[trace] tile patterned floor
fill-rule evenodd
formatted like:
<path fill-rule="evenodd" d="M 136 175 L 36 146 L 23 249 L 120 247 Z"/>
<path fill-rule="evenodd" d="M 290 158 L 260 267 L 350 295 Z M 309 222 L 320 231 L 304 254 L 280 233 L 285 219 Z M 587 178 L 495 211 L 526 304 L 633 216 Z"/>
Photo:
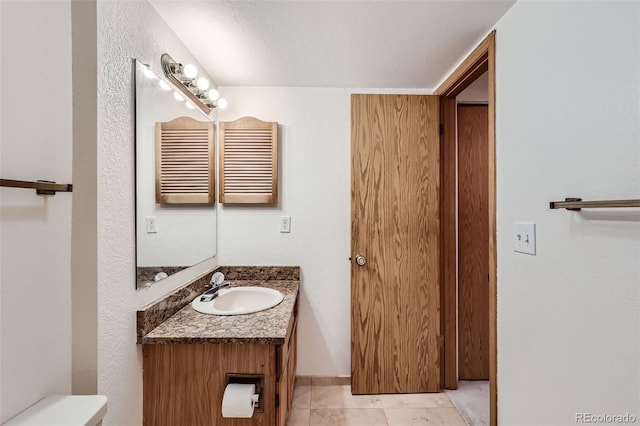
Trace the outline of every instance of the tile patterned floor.
<path fill-rule="evenodd" d="M 429 425 L 464 426 L 465 422 L 453 405 L 445 393 L 381 395 L 351 395 L 350 378 L 309 378 L 299 377 L 296 382 L 293 405 L 287 426 L 416 426 Z"/>

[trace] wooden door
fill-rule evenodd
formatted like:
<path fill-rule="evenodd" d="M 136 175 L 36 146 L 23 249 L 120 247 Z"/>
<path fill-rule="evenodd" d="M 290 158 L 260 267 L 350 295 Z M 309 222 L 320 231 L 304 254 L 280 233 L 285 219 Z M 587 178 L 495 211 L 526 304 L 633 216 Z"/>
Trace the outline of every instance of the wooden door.
<path fill-rule="evenodd" d="M 488 107 L 484 105 L 458 105 L 457 111 L 458 123 L 458 293 L 459 379 L 489 379 L 489 228 L 488 197 Z"/>
<path fill-rule="evenodd" d="M 439 104 L 437 96 L 377 95 L 352 95 L 351 127 L 352 151 L 352 258 L 351 276 L 352 296 L 352 393 L 359 394 L 435 392 L 440 390 L 439 353 L 440 305 L 439 286 Z M 356 263 L 357 254 L 367 259 L 362 267 Z"/>

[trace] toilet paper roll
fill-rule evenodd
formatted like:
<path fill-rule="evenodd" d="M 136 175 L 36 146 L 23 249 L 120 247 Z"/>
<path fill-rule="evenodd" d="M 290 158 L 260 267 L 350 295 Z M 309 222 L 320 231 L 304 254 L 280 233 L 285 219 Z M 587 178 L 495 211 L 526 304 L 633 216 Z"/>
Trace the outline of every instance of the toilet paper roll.
<path fill-rule="evenodd" d="M 252 398 L 255 392 L 255 384 L 245 384 L 231 383 L 226 386 L 223 396 L 222 405 L 222 416 L 225 418 L 251 418 L 254 410 L 253 405 Z"/>

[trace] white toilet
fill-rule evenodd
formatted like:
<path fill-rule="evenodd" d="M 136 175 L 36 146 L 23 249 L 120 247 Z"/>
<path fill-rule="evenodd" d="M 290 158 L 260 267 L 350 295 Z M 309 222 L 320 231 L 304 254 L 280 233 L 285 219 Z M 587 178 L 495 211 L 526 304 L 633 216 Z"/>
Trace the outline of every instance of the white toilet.
<path fill-rule="evenodd" d="M 107 400 L 106 396 L 98 395 L 66 395 L 64 396 L 50 396 L 42 399 L 4 424 L 4 426 L 95 426 L 100 425 L 107 412 Z"/>

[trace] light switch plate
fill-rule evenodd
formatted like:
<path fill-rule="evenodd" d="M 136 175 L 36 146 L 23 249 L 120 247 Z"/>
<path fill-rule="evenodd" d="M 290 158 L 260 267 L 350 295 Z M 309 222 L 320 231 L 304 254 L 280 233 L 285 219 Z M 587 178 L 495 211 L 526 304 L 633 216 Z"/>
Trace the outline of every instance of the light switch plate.
<path fill-rule="evenodd" d="M 536 246 L 535 223 L 529 222 L 514 222 L 513 246 L 514 251 L 517 252 L 535 255 L 536 253 Z"/>
<path fill-rule="evenodd" d="M 283 233 L 290 233 L 291 225 L 291 216 L 281 216 L 280 221 L 280 232 Z"/>

